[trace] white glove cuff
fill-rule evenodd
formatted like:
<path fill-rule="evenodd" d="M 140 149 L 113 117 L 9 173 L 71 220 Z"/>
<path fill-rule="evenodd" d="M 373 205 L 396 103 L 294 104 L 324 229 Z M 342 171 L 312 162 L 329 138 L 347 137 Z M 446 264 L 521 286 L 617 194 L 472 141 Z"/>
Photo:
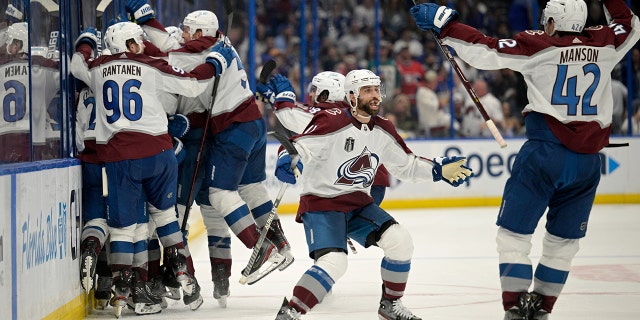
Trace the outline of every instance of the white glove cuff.
<path fill-rule="evenodd" d="M 453 10 L 450 8 L 444 6 L 440 6 L 437 11 L 435 15 L 434 24 L 436 27 L 441 28 L 446 24 L 451 17 Z"/>
<path fill-rule="evenodd" d="M 14 6 L 11 4 L 9 4 L 6 9 L 5 14 L 8 16 L 10 16 L 20 21 L 23 19 L 23 13 Z"/>
<path fill-rule="evenodd" d="M 135 12 L 134 13 L 134 18 L 137 20 L 144 16 L 146 16 L 150 14 L 153 15 L 154 13 L 154 11 L 149 4 L 145 4 L 139 9 Z"/>
<path fill-rule="evenodd" d="M 283 91 L 285 92 L 278 93 L 276 96 L 276 100 L 281 99 L 289 99 L 293 101 L 296 101 L 296 96 L 294 92 L 290 91 Z"/>
<path fill-rule="evenodd" d="M 219 62 L 223 70 L 219 70 L 219 72 L 220 74 L 224 72 L 227 68 L 228 67 L 226 59 L 218 52 L 212 52 L 207 55 L 207 58 L 212 58 Z"/>

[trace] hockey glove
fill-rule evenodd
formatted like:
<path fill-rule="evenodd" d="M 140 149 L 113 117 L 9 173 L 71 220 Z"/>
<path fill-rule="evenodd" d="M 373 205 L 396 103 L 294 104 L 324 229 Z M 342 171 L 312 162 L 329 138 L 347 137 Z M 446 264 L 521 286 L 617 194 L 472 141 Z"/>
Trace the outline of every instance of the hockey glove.
<path fill-rule="evenodd" d="M 417 25 L 423 31 L 432 30 L 439 34 L 449 21 L 458 17 L 458 14 L 456 10 L 443 6 L 432 3 L 426 3 L 413 6 L 410 11 Z"/>
<path fill-rule="evenodd" d="M 280 74 L 276 74 L 270 78 L 268 83 L 269 87 L 275 91 L 275 97 L 274 102 L 286 101 L 294 103 L 296 99 L 295 91 L 288 78 Z"/>
<path fill-rule="evenodd" d="M 183 143 L 179 139 L 174 137 L 174 141 L 173 145 L 174 151 L 178 165 L 180 165 L 184 160 L 186 156 L 186 152 L 184 149 Z"/>
<path fill-rule="evenodd" d="M 12 4 L 8 4 L 5 14 L 10 23 L 16 23 L 22 21 L 23 17 L 23 13 L 14 6 Z"/>
<path fill-rule="evenodd" d="M 286 150 L 282 150 L 279 154 L 278 159 L 276 165 L 275 174 L 278 179 L 279 180 L 285 183 L 292 184 L 296 184 L 296 178 L 294 173 L 292 169 L 292 160 L 290 154 Z M 303 165 L 301 161 L 297 161 L 296 167 L 301 173 L 303 169 Z"/>
<path fill-rule="evenodd" d="M 222 41 L 218 41 L 213 47 L 210 52 L 207 56 L 205 60 L 208 63 L 212 64 L 216 69 L 215 76 L 217 77 L 225 71 L 228 66 L 229 66 L 236 55 L 232 47 L 224 45 Z"/>
<path fill-rule="evenodd" d="M 168 117 L 168 132 L 172 137 L 176 138 L 180 138 L 184 136 L 188 132 L 190 128 L 190 124 L 189 120 L 185 115 L 179 114 L 175 114 Z"/>
<path fill-rule="evenodd" d="M 442 180 L 455 187 L 459 186 L 473 176 L 473 172 L 469 167 L 465 166 L 466 161 L 466 157 L 459 157 L 455 156 L 453 157 L 440 157 L 432 159 L 433 163 L 432 174 L 434 183 L 435 182 Z"/>
<path fill-rule="evenodd" d="M 95 50 L 97 46 L 97 31 L 96 29 L 92 27 L 87 27 L 89 28 L 84 29 L 78 37 L 75 43 L 74 47 L 77 49 L 80 44 L 86 43 L 90 45 L 93 51 L 94 50 Z"/>
<path fill-rule="evenodd" d="M 264 84 L 259 82 L 256 84 L 256 88 L 255 95 L 257 99 L 266 103 L 269 103 L 273 105 L 275 102 L 275 92 L 271 89 L 269 84 Z"/>
<path fill-rule="evenodd" d="M 151 7 L 147 2 L 147 0 L 125 0 L 125 8 L 127 12 L 133 15 L 138 24 L 143 24 L 155 17 L 154 11 Z"/>

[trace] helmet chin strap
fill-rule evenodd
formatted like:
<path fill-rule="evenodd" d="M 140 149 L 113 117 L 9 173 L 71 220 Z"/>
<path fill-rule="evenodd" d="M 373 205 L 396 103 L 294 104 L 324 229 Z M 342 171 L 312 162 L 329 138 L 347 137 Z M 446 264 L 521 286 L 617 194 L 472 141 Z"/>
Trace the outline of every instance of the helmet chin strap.
<path fill-rule="evenodd" d="M 352 108 L 352 115 L 357 119 L 362 119 L 367 122 L 369 122 L 371 118 L 371 115 L 366 115 L 368 116 L 361 115 L 358 113 L 356 108 Z"/>

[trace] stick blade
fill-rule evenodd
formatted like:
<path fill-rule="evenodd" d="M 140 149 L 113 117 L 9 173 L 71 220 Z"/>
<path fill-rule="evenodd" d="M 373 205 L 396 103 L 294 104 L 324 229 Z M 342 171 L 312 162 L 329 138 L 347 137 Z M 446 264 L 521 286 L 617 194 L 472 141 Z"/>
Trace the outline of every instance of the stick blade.
<path fill-rule="evenodd" d="M 277 65 L 276 61 L 272 59 L 269 59 L 263 66 L 259 76 L 259 81 L 264 84 L 266 83 L 268 78 L 270 75 L 275 69 Z"/>

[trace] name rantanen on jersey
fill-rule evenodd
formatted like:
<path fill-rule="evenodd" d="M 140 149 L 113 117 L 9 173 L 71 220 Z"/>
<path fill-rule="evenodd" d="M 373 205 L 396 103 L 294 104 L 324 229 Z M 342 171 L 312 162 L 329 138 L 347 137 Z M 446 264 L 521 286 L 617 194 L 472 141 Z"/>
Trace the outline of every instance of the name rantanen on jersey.
<path fill-rule="evenodd" d="M 140 66 L 130 65 L 109 65 L 111 66 L 106 66 L 102 68 L 102 76 L 104 77 L 116 74 L 123 74 L 128 75 L 141 76 L 141 68 Z"/>
<path fill-rule="evenodd" d="M 599 50 L 592 48 L 571 48 L 561 52 L 560 59 L 560 64 L 571 62 L 598 62 Z"/>

